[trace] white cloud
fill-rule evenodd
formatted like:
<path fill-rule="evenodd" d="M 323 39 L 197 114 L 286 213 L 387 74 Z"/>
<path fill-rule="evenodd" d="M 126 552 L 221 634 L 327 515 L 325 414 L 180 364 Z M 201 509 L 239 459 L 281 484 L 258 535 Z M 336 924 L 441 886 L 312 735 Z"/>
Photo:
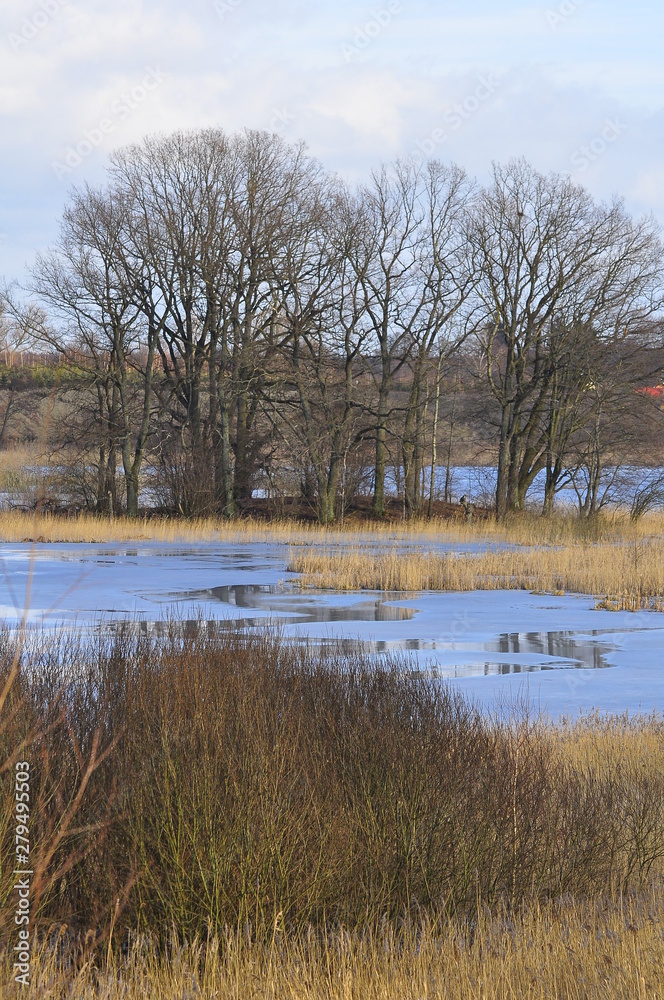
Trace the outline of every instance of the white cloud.
<path fill-rule="evenodd" d="M 664 220 L 662 111 L 664 74 L 659 53 L 664 14 L 654 0 L 640 3 L 637 17 L 618 0 L 586 0 L 554 30 L 545 14 L 559 3 L 526 4 L 500 0 L 467 0 L 463 16 L 448 14 L 437 0 L 402 0 L 402 8 L 350 62 L 342 48 L 389 0 L 374 0 L 365 4 L 344 0 L 234 0 L 220 17 L 210 0 L 195 0 L 186 8 L 172 0 L 117 0 L 113 5 L 97 0 L 63 5 L 18 47 L 8 39 L 40 11 L 40 3 L 57 4 L 60 0 L 10 0 L 0 13 L 0 229 L 6 236 L 0 247 L 0 275 L 18 276 L 34 248 L 42 248 L 53 238 L 68 184 L 100 179 L 109 150 L 149 132 L 217 124 L 232 130 L 244 127 L 277 128 L 288 140 L 304 139 L 326 165 L 350 177 L 361 177 L 382 160 L 405 155 L 444 129 L 446 138 L 435 141 L 435 155 L 456 161 L 485 177 L 492 160 L 524 154 L 541 169 L 571 170 L 573 153 L 600 133 L 606 118 L 619 114 L 629 127 L 578 177 L 599 197 L 621 191 L 636 212 L 652 207 Z M 72 173 L 58 182 L 50 165 L 108 117 L 114 126 Z M 123 95 L 139 85 L 147 67 L 158 68 L 164 80 L 125 114 L 116 111 Z M 482 76 L 494 73 L 501 85 L 475 108 L 472 96 Z M 445 117 L 466 100 L 472 111 L 454 128 Z"/>

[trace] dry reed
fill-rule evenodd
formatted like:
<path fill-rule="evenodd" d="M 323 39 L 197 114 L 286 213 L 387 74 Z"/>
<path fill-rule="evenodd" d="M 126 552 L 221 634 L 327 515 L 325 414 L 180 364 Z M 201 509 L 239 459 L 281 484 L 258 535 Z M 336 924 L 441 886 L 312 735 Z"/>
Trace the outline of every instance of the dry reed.
<path fill-rule="evenodd" d="M 497 590 L 512 589 L 546 592 L 587 594 L 603 599 L 602 606 L 612 610 L 662 609 L 664 594 L 664 541 L 657 538 L 635 538 L 630 541 L 591 542 L 578 540 L 553 546 L 530 548 L 515 547 L 472 554 L 431 552 L 421 549 L 406 554 L 397 550 L 375 554 L 358 552 L 342 553 L 312 549 L 292 554 L 287 569 L 300 574 L 302 586 L 346 591 L 373 590 L 397 592 Z"/>
<path fill-rule="evenodd" d="M 26 988 L 14 985 L 8 953 L 0 965 L 0 998 L 40 998 L 75 997 L 79 1000 L 174 1000 L 210 1000 L 221 997 L 233 1000 L 259 998 L 301 1000 L 520 1000 L 657 1000 L 664 997 L 664 902 L 660 886 L 620 901 L 575 902 L 565 899 L 544 908 L 535 908 L 513 918 L 480 914 L 473 928 L 448 922 L 435 926 L 391 928 L 361 933 L 332 932 L 324 938 L 312 933 L 287 938 L 277 929 L 269 945 L 248 944 L 240 934 L 228 933 L 204 947 L 199 944 L 175 945 L 161 956 L 149 938 L 135 939 L 128 957 L 100 968 L 90 960 L 77 969 L 58 962 L 55 946 L 40 945 L 33 960 L 31 985 Z"/>
<path fill-rule="evenodd" d="M 545 518 L 526 514 L 501 523 L 491 520 L 472 522 L 437 519 L 407 521 L 395 524 L 368 520 L 347 520 L 344 527 L 337 523 L 326 527 L 289 519 L 266 521 L 247 519 L 228 520 L 212 518 L 181 519 L 172 517 L 112 518 L 82 513 L 70 517 L 48 513 L 33 513 L 14 510 L 0 512 L 0 539 L 9 542 L 37 541 L 52 542 L 177 541 L 270 541 L 300 544 L 350 543 L 354 545 L 377 541 L 386 544 L 394 540 L 420 541 L 424 544 L 434 540 L 464 544 L 503 543 L 525 546 L 562 545 L 656 539 L 664 535 L 664 514 L 649 514 L 636 523 L 631 523 L 625 514 L 617 514 L 587 521 L 572 515 Z"/>

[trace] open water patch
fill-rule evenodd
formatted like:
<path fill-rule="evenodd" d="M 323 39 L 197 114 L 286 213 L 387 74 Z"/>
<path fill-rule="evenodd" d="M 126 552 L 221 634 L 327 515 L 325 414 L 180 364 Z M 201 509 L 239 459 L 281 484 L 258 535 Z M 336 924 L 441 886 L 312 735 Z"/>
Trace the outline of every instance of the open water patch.
<path fill-rule="evenodd" d="M 389 604 L 389 600 L 403 599 L 403 594 L 381 594 L 367 599 L 363 596 L 355 600 L 348 600 L 348 595 L 315 594 L 309 591 L 303 593 L 287 590 L 280 586 L 252 584 L 218 586 L 210 589 L 168 595 L 171 601 L 197 602 L 203 605 L 217 602 L 232 608 L 256 610 L 262 612 L 261 616 L 238 616 L 231 619 L 232 624 L 241 627 L 272 624 L 298 624 L 364 622 L 393 622 L 414 620 L 416 609 L 399 607 Z"/>
<path fill-rule="evenodd" d="M 387 638 L 350 636 L 347 631 L 342 634 L 315 636 L 306 632 L 288 635 L 291 641 L 319 644 L 334 644 L 348 652 L 359 649 L 373 654 L 414 654 L 421 665 L 417 673 L 444 678 L 520 674 L 563 669 L 591 670 L 608 669 L 611 665 L 606 656 L 617 647 L 600 640 L 601 631 L 550 630 L 546 631 L 507 632 L 485 639 L 466 637 L 450 640 L 444 633 L 440 636 Z M 377 593 L 369 599 L 363 594 L 350 599 L 348 594 L 291 590 L 283 586 L 249 584 L 223 586 L 197 591 L 169 595 L 169 600 L 198 603 L 202 607 L 215 603 L 243 611 L 258 611 L 256 615 L 239 614 L 225 619 L 207 619 L 204 626 L 211 629 L 222 627 L 249 628 L 272 626 L 308 626 L 318 624 L 413 622 L 420 613 L 418 609 L 400 606 L 407 601 L 402 593 Z M 196 628 L 196 622 L 188 621 L 188 628 Z"/>
<path fill-rule="evenodd" d="M 373 644 L 376 652 L 389 653 L 400 651 L 422 654 L 431 653 L 443 654 L 436 663 L 431 663 L 420 672 L 433 676 L 453 678 L 460 677 L 518 674 L 561 669 L 608 669 L 611 665 L 606 657 L 617 647 L 594 638 L 601 632 L 554 631 L 503 633 L 491 640 L 477 640 L 449 641 L 433 639 L 408 639 L 401 641 L 379 641 Z M 490 658 L 481 654 L 496 654 Z"/>

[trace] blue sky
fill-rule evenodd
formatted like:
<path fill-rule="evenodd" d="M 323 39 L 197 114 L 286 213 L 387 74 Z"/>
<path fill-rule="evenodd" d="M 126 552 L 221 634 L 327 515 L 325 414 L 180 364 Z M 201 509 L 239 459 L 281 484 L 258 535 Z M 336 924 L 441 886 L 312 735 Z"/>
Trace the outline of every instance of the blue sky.
<path fill-rule="evenodd" d="M 396 157 L 432 155 L 459 163 L 483 180 L 493 161 L 523 154 L 540 169 L 569 173 L 600 199 L 619 192 L 633 213 L 652 212 L 664 223 L 664 63 L 659 52 L 664 36 L 664 7 L 654 1 L 629 3 L 560 0 L 538 3 L 472 0 L 462 4 L 416 0 L 382 0 L 366 3 L 312 0 L 167 0 L 79 0 L 3 0 L 0 22 L 0 279 L 21 279 L 36 250 L 43 250 L 56 236 L 59 216 L 71 185 L 102 180 L 107 153 L 148 133 L 215 124 L 231 130 L 249 127 L 277 130 L 288 140 L 304 140 L 325 165 L 352 180 L 366 177 L 372 167 Z"/>

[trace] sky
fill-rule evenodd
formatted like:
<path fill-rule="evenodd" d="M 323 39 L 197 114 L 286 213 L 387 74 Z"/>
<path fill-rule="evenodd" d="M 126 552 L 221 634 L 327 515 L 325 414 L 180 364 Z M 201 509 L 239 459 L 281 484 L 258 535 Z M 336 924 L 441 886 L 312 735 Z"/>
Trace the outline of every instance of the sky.
<path fill-rule="evenodd" d="M 103 183 L 107 154 L 148 134 L 209 126 L 235 131 L 247 127 L 275 131 L 291 142 L 303 141 L 325 166 L 353 182 L 367 179 L 372 169 L 396 158 L 453 160 L 482 182 L 488 179 L 492 162 L 523 155 L 541 171 L 569 174 L 600 200 L 619 194 L 633 214 L 652 213 L 664 224 L 664 63 L 660 51 L 664 30 L 664 7 L 661 3 L 570 0 L 516 3 L 505 0 L 466 0 L 465 4 L 426 0 L 377 0 L 366 3 L 313 0 L 106 0 L 2 0 L 0 11 L 0 281 L 24 281 L 36 251 L 43 251 L 57 239 L 59 218 L 73 186 Z"/>

